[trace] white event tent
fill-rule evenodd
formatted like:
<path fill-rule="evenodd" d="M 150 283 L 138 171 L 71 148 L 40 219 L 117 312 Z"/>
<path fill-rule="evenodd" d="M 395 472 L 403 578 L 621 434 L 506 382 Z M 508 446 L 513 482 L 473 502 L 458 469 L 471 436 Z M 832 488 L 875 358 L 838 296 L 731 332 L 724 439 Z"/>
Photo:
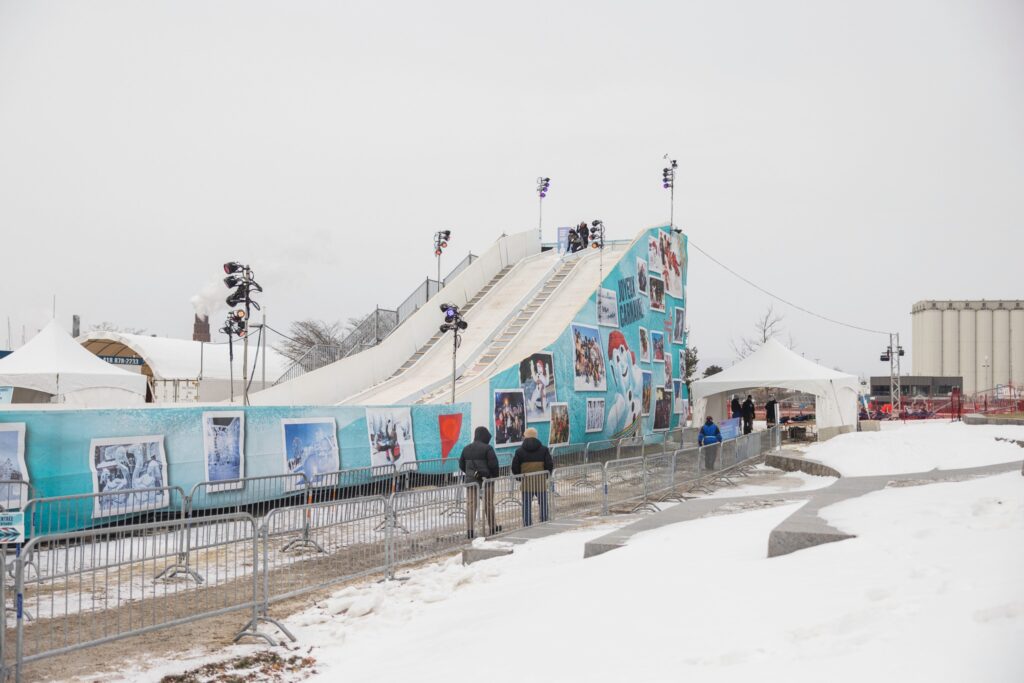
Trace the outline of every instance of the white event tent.
<path fill-rule="evenodd" d="M 115 407 L 144 404 L 147 384 L 145 377 L 112 366 L 87 351 L 56 323 L 52 321 L 24 345 L 0 361 L 0 386 L 11 386 L 15 388 L 14 402 L 19 403 L 18 389 L 23 389 L 28 403 L 47 401 L 54 396 L 58 403 L 80 407 Z"/>
<path fill-rule="evenodd" d="M 858 413 L 857 403 L 859 384 L 857 377 L 821 366 L 800 356 L 773 339 L 769 339 L 755 352 L 735 365 L 719 373 L 693 382 L 691 386 L 691 399 L 694 427 L 703 424 L 706 415 L 711 414 L 717 421 L 727 417 L 730 394 L 758 387 L 792 389 L 812 394 L 816 396 L 815 419 L 819 441 L 839 434 L 856 430 Z"/>

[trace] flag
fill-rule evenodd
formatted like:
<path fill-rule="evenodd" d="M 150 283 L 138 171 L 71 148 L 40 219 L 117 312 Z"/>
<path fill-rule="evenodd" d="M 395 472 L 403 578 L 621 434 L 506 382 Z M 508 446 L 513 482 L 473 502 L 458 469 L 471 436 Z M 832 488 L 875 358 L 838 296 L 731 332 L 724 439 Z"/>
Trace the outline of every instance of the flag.
<path fill-rule="evenodd" d="M 441 456 L 443 461 L 446 460 L 450 452 L 458 440 L 461 431 L 463 415 L 460 413 L 455 414 L 444 414 L 438 416 L 439 429 L 441 445 Z"/>

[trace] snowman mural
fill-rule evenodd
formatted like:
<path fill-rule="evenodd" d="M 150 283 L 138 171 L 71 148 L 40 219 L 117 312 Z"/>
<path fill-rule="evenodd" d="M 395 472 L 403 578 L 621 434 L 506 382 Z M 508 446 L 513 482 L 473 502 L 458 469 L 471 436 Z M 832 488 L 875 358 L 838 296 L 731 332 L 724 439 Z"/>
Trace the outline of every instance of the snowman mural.
<path fill-rule="evenodd" d="M 611 366 L 609 374 L 610 383 L 608 396 L 611 404 L 606 421 L 606 432 L 610 432 L 613 438 L 620 437 L 635 431 L 639 427 L 642 411 L 643 376 L 641 368 L 638 366 L 634 352 L 630 350 L 622 331 L 614 330 L 609 334 L 608 347 L 608 356 Z"/>

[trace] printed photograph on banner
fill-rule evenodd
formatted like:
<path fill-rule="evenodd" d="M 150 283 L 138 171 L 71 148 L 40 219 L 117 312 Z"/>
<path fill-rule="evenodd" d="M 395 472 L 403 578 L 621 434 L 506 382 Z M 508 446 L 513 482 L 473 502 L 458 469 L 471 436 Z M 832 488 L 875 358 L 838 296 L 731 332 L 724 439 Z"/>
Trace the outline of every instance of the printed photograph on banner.
<path fill-rule="evenodd" d="M 536 353 L 520 361 L 519 372 L 520 382 L 526 401 L 526 418 L 528 422 L 544 422 L 549 420 L 549 406 L 557 399 L 556 382 L 553 367 L 553 356 L 549 353 Z"/>
<path fill-rule="evenodd" d="M 674 308 L 674 317 L 672 341 L 677 344 L 681 344 L 685 342 L 685 308 L 680 306 Z"/>
<path fill-rule="evenodd" d="M 586 415 L 585 432 L 590 433 L 602 432 L 604 429 L 604 416 L 605 402 L 603 398 L 586 398 Z"/>
<path fill-rule="evenodd" d="M 685 398 L 681 399 L 680 398 L 681 404 L 680 414 L 682 415 L 681 421 L 684 421 L 690 418 L 689 404 L 689 400 Z"/>
<path fill-rule="evenodd" d="M 169 491 L 144 491 L 167 486 L 167 467 L 162 434 L 149 436 L 97 438 L 90 441 L 89 464 L 92 475 L 93 493 L 102 494 L 93 499 L 93 518 L 127 514 L 168 507 L 170 500 Z"/>
<path fill-rule="evenodd" d="M 660 231 L 659 243 L 662 260 L 662 270 L 665 283 L 666 294 L 678 298 L 682 298 L 682 265 L 680 255 L 682 250 L 679 235 L 672 232 Z"/>
<path fill-rule="evenodd" d="M 649 296 L 649 291 L 648 284 L 649 278 L 647 261 L 638 257 L 636 260 L 637 266 L 637 283 L 639 293 L 644 296 Z"/>
<path fill-rule="evenodd" d="M 665 285 L 663 280 L 652 276 L 649 281 L 650 291 L 650 309 L 654 311 L 665 312 Z"/>
<path fill-rule="evenodd" d="M 610 327 L 619 327 L 617 293 L 613 290 L 603 288 L 598 290 L 599 294 L 598 300 L 597 313 L 598 325 Z"/>
<path fill-rule="evenodd" d="M 670 349 L 666 349 L 664 356 L 664 362 L 665 364 L 664 369 L 666 386 L 671 387 L 670 383 L 673 377 L 673 355 Z"/>
<path fill-rule="evenodd" d="M 651 345 L 648 328 L 638 327 L 639 333 L 640 361 L 648 363 L 651 362 Z"/>
<path fill-rule="evenodd" d="M 682 396 L 682 380 L 673 380 L 672 387 L 673 387 L 674 409 L 675 414 L 683 414 L 683 406 L 684 400 Z"/>
<path fill-rule="evenodd" d="M 658 238 L 652 236 L 648 238 L 648 269 L 649 273 L 662 273 L 661 268 L 662 260 L 659 248 L 659 242 Z"/>
<path fill-rule="evenodd" d="M 658 386 L 655 390 L 656 394 L 655 399 L 655 412 L 653 430 L 658 431 L 669 429 L 672 411 L 672 392 L 663 386 Z"/>
<path fill-rule="evenodd" d="M 22 509 L 29 499 L 28 485 L 29 477 L 25 461 L 25 439 L 26 427 L 25 423 L 5 423 L 0 425 L 0 480 L 11 482 L 25 482 L 17 483 L 0 484 L 0 510 L 4 511 Z"/>
<path fill-rule="evenodd" d="M 633 432 L 639 423 L 642 412 L 641 394 L 642 390 L 642 372 L 635 354 L 628 344 L 622 331 L 614 330 L 609 333 L 608 344 L 609 378 L 608 407 L 606 419 L 606 430 L 612 434 L 612 438 L 616 438 L 628 432 Z"/>
<path fill-rule="evenodd" d="M 337 483 L 337 477 L 324 477 L 325 474 L 340 470 L 340 461 L 335 418 L 298 418 L 281 420 L 283 439 L 283 446 L 285 473 L 306 475 L 304 480 L 315 486 Z M 289 491 L 304 486 L 302 477 L 294 477 L 286 481 L 286 487 Z"/>
<path fill-rule="evenodd" d="M 515 390 L 495 390 L 494 395 L 494 402 L 493 415 L 495 446 L 516 446 L 522 443 L 526 427 L 524 394 L 520 388 Z"/>
<path fill-rule="evenodd" d="M 366 420 L 370 445 L 371 466 L 392 465 L 398 468 L 407 463 L 416 463 L 416 458 L 411 411 L 410 407 L 367 407 L 366 412 Z"/>
<path fill-rule="evenodd" d="M 665 359 L 665 350 L 664 333 L 656 330 L 650 330 L 652 354 L 653 363 L 663 363 Z"/>
<path fill-rule="evenodd" d="M 678 350 L 678 361 L 679 377 L 682 378 L 686 375 L 686 366 L 685 349 Z"/>
<path fill-rule="evenodd" d="M 244 478 L 244 424 L 245 414 L 241 411 L 220 411 L 202 413 L 206 480 L 212 482 L 236 480 Z M 244 482 L 238 481 L 233 483 L 211 486 L 206 490 L 211 493 L 240 489 L 244 486 Z"/>
<path fill-rule="evenodd" d="M 568 403 L 550 403 L 550 423 L 549 446 L 564 444 L 569 443 L 569 414 Z"/>
<path fill-rule="evenodd" d="M 606 371 L 603 352 L 598 328 L 575 323 L 571 324 L 574 349 L 574 391 L 605 391 L 607 387 Z"/>
<path fill-rule="evenodd" d="M 653 372 L 644 370 L 642 373 L 642 377 L 643 385 L 642 394 L 643 416 L 649 416 L 651 409 L 653 378 Z"/>

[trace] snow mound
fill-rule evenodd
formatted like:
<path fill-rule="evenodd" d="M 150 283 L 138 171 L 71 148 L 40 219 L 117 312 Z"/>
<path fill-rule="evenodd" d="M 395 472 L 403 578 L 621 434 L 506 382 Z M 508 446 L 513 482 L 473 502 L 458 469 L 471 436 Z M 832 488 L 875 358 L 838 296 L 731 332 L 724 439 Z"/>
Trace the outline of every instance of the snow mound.
<path fill-rule="evenodd" d="M 866 476 L 909 473 L 973 467 L 1024 460 L 1024 449 L 1013 443 L 996 439 L 1024 440 L 1024 427 L 1008 426 L 974 426 L 961 423 L 932 423 L 908 424 L 900 428 L 876 432 L 862 432 L 841 435 L 823 443 L 812 445 L 806 452 L 806 457 L 830 465 L 846 476 Z"/>

